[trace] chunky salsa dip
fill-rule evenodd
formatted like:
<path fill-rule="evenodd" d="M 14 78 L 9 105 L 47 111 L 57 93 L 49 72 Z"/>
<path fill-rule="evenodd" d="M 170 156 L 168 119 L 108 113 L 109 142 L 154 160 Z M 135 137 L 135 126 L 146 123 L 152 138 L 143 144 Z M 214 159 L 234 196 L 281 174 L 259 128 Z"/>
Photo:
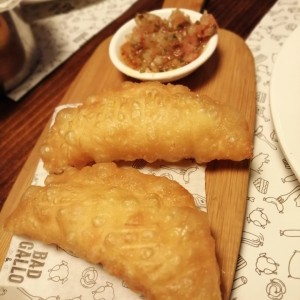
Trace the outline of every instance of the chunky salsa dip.
<path fill-rule="evenodd" d="M 186 15 L 178 9 L 175 9 L 168 19 L 163 19 L 156 15 L 149 13 L 145 13 L 137 14 L 135 18 L 136 25 L 126 41 L 121 48 L 121 56 L 124 62 L 132 68 L 141 72 L 162 72 L 167 71 L 181 67 L 193 61 L 200 55 L 209 39 L 217 32 L 217 24 L 212 14 L 204 13 L 200 19 L 194 23 L 191 22 L 190 17 Z"/>

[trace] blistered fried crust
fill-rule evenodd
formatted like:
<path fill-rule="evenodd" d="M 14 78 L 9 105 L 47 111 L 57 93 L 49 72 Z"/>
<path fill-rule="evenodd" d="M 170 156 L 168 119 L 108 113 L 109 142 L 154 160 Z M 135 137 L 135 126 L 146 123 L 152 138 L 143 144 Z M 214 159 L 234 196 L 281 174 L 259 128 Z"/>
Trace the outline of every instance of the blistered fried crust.
<path fill-rule="evenodd" d="M 61 175 L 49 176 L 45 187 L 31 186 L 25 194 L 19 206 L 6 222 L 6 228 L 19 235 L 23 235 L 48 243 L 54 243 L 67 251 L 71 251 L 77 256 L 96 264 L 100 263 L 111 273 L 123 279 L 133 290 L 143 293 L 147 299 L 175 300 L 192 299 L 220 300 L 219 271 L 215 255 L 214 239 L 211 237 L 206 214 L 197 210 L 194 204 L 192 196 L 180 185 L 166 178 L 143 174 L 136 170 L 118 168 L 112 163 L 86 167 L 81 170 L 70 168 Z"/>
<path fill-rule="evenodd" d="M 107 91 L 96 97 L 90 98 L 88 102 L 78 107 L 66 108 L 59 112 L 54 123 L 41 148 L 41 156 L 48 171 L 58 173 L 68 166 L 81 167 L 94 162 L 131 161 L 138 159 L 143 159 L 148 162 L 159 160 L 171 162 L 179 161 L 185 158 L 193 158 L 199 163 L 208 162 L 215 159 L 227 159 L 239 161 L 251 157 L 252 153 L 252 138 L 246 122 L 241 114 L 227 106 L 219 104 L 207 97 L 196 94 L 183 86 L 170 84 L 166 85 L 157 82 L 135 83 L 126 82 L 119 90 Z"/>

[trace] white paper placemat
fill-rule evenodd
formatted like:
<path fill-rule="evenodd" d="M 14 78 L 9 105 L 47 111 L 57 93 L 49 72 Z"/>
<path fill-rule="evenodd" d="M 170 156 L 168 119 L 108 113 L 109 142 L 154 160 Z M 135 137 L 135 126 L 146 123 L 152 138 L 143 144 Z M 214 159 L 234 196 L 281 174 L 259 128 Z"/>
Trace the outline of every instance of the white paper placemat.
<path fill-rule="evenodd" d="M 270 299 L 275 300 L 300 300 L 300 185 L 287 162 L 281 151 L 273 125 L 269 106 L 270 102 L 269 95 L 270 82 L 272 71 L 277 55 L 285 41 L 300 24 L 300 0 L 279 0 L 256 27 L 247 40 L 248 45 L 252 52 L 255 59 L 257 86 L 257 113 L 254 146 L 254 156 L 251 162 L 251 169 L 246 216 L 240 254 L 237 264 L 237 270 L 233 287 L 232 300 Z"/>
<path fill-rule="evenodd" d="M 249 37 L 247 43 L 253 54 L 255 59 L 257 82 L 257 116 L 254 143 L 254 155 L 250 167 L 251 171 L 245 224 L 232 292 L 231 300 L 251 300 L 255 299 L 290 300 L 300 300 L 300 184 L 295 177 L 281 151 L 271 119 L 269 104 L 269 87 L 272 70 L 277 55 L 285 41 L 300 23 L 300 0 L 279 0 L 261 21 Z M 21 247 L 31 247 L 31 241 L 14 238 L 2 271 L 0 281 L 0 300 L 15 299 L 30 299 L 30 295 L 47 299 L 81 300 L 86 299 L 139 299 L 138 295 L 132 293 L 118 280 L 102 272 L 101 268 L 90 265 L 69 255 L 58 249 L 54 248 L 55 255 L 49 254 L 45 260 L 41 258 L 44 252 L 51 253 L 42 246 L 34 241 L 34 248 L 28 250 L 30 258 L 34 257 L 34 251 L 41 252 L 39 261 L 46 265 L 35 270 L 43 269 L 43 281 L 53 288 L 39 294 L 37 289 L 39 280 L 30 278 L 26 275 L 30 268 L 30 260 L 23 266 L 17 261 L 18 267 L 25 270 L 18 270 L 25 278 L 20 288 L 12 289 L 8 283 L 14 262 Z M 160 175 L 165 172 L 179 178 L 181 184 L 185 185 L 185 177 L 195 176 L 197 183 L 204 182 L 203 173 L 192 172 L 191 166 L 164 166 L 166 169 L 160 168 Z M 197 185 L 192 193 L 199 195 L 198 199 L 201 209 L 205 204 L 204 187 Z M 65 285 L 75 281 L 78 285 L 69 292 Z M 79 286 L 83 291 L 76 291 Z M 37 173 L 38 178 L 43 175 Z M 26 280 L 26 288 L 23 287 Z"/>

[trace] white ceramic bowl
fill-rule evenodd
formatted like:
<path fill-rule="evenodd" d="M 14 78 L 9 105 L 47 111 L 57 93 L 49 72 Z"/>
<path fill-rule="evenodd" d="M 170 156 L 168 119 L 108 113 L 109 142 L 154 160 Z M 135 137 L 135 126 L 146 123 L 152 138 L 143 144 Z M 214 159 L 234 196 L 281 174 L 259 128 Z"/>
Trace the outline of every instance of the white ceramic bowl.
<path fill-rule="evenodd" d="M 133 69 L 128 66 L 121 60 L 120 53 L 120 49 L 126 40 L 126 38 L 132 31 L 132 30 L 136 25 L 135 21 L 136 20 L 132 19 L 124 24 L 113 36 L 109 46 L 109 55 L 112 62 L 117 69 L 128 76 L 134 78 L 138 79 L 142 81 L 151 81 L 170 82 L 185 77 L 191 73 L 208 60 L 208 59 L 213 53 L 217 46 L 218 40 L 218 34 L 213 35 L 206 45 L 199 57 L 190 63 L 182 67 L 173 70 L 162 72 L 142 72 Z M 169 8 L 151 11 L 150 13 L 154 14 L 166 19 L 169 18 L 170 14 L 175 9 Z M 199 20 L 202 14 L 195 11 L 184 9 L 180 9 L 183 13 L 190 16 L 192 22 Z"/>

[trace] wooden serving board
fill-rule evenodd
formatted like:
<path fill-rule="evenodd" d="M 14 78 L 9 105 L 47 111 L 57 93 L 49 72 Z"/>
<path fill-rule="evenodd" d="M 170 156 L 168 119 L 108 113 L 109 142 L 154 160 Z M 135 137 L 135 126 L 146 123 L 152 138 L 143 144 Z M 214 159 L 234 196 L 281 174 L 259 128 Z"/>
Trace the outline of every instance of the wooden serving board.
<path fill-rule="evenodd" d="M 206 172 L 206 195 L 208 207 L 208 214 L 213 235 L 216 240 L 216 251 L 221 270 L 221 279 L 223 295 L 223 299 L 229 299 L 239 250 L 245 214 L 249 175 L 249 161 L 238 162 L 224 161 L 216 161 L 208 164 Z M 213 55 L 203 66 L 186 78 L 177 82 L 188 86 L 191 90 L 200 92 L 234 107 L 244 115 L 248 121 L 251 132 L 254 132 L 256 106 L 256 94 L 254 60 L 251 53 L 242 39 L 236 35 L 224 29 L 219 29 L 219 43 L 217 49 Z M 79 74 L 64 97 L 61 103 L 79 102 L 91 95 L 99 92 L 104 88 L 112 88 L 116 87 L 125 80 L 133 80 L 121 74 L 113 67 L 108 56 L 108 49 L 110 37 L 99 46 Z M 43 137 L 48 129 L 48 126 L 42 134 L 19 175 L 4 205 L 0 215 L 0 225 L 16 206 L 25 189 L 30 185 L 39 159 L 39 150 Z M 11 237 L 9 233 L 3 231 L 1 225 L 0 230 L 0 265 L 2 265 Z M 184 8 L 197 9 L 201 4 L 194 1 L 186 1 Z M 177 1 L 165 1 L 164 7 L 179 6 Z"/>

